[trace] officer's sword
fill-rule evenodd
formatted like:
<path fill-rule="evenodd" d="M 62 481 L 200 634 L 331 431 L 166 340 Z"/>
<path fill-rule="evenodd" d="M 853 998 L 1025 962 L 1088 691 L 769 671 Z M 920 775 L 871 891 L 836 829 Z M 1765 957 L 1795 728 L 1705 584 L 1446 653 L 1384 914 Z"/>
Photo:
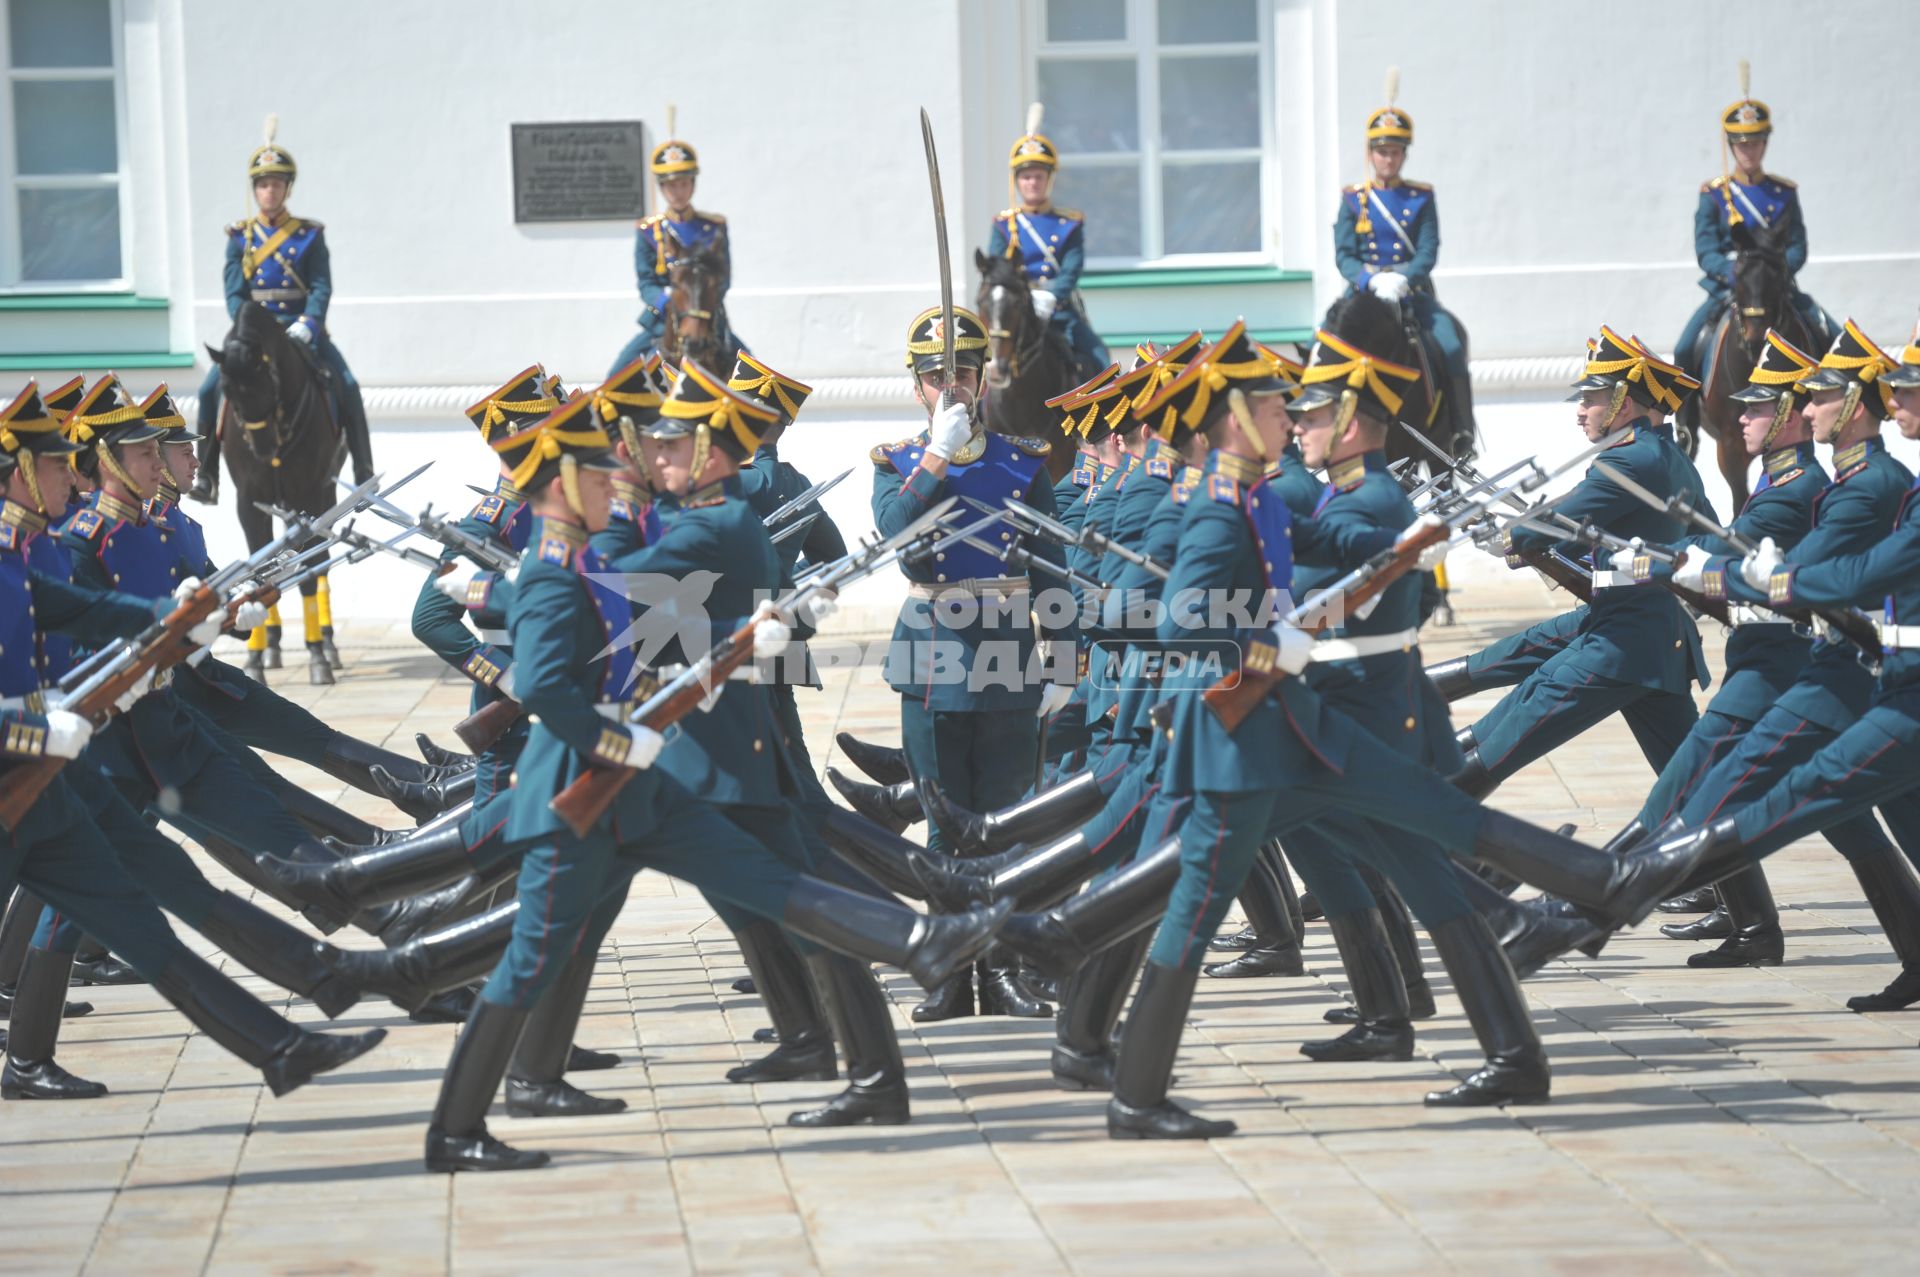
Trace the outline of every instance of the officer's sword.
<path fill-rule="evenodd" d="M 942 407 L 951 406 L 955 401 L 954 390 L 956 344 L 955 317 L 948 236 L 943 193 L 933 132 L 929 115 L 924 107 L 920 109 L 920 121 L 930 184 L 938 258 L 941 301 L 941 331 L 943 346 L 943 374 Z"/>

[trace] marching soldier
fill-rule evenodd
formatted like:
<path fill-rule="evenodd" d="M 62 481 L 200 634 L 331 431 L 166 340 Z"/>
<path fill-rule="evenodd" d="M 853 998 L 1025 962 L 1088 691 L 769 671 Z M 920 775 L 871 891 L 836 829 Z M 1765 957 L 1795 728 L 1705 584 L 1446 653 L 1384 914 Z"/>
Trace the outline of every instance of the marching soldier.
<path fill-rule="evenodd" d="M 670 292 L 670 267 L 679 257 L 710 250 L 718 257 L 721 299 L 710 316 L 711 334 L 722 350 L 744 345 L 732 333 L 723 298 L 731 283 L 730 244 L 726 218 L 717 213 L 695 209 L 693 201 L 699 170 L 698 154 L 690 144 L 672 137 L 656 146 L 649 161 L 663 209 L 636 222 L 635 268 L 643 309 L 638 318 L 639 329 L 613 360 L 612 371 L 618 371 L 646 353 L 664 348 Z"/>
<path fill-rule="evenodd" d="M 265 143 L 251 154 L 247 173 L 258 214 L 229 225 L 223 276 L 227 313 L 232 321 L 249 299 L 263 306 L 296 340 L 311 349 L 330 380 L 334 415 L 347 443 L 356 485 L 373 476 L 373 463 L 367 423 L 359 386 L 325 327 L 332 291 L 330 255 L 320 221 L 292 216 L 286 206 L 298 169 L 290 152 L 276 143 L 277 116 L 268 116 Z M 211 367 L 199 390 L 198 424 L 200 472 L 189 495 L 210 505 L 218 501 L 220 446 L 220 368 Z"/>
<path fill-rule="evenodd" d="M 1702 275 L 1698 285 L 1708 294 L 1690 317 L 1676 345 L 1676 362 L 1693 377 L 1703 376 L 1706 352 L 1700 347 L 1720 313 L 1732 302 L 1734 261 L 1741 248 L 1753 247 L 1756 241 L 1778 251 L 1789 277 L 1796 276 L 1808 258 L 1808 238 L 1796 184 L 1763 169 L 1772 129 L 1772 113 L 1766 104 L 1750 96 L 1748 62 L 1740 61 L 1741 98 L 1722 111 L 1723 174 L 1700 185 L 1694 225 L 1694 248 Z M 1832 319 L 1816 301 L 1791 282 L 1790 301 L 1816 350 L 1825 345 L 1837 329 Z M 1724 164 L 1730 153 L 1731 168 Z"/>
<path fill-rule="evenodd" d="M 1110 362 L 1109 354 L 1086 315 L 1077 290 L 1085 259 L 1085 218 L 1081 212 L 1053 205 L 1050 195 L 1060 159 L 1056 146 L 1040 132 L 1042 108 L 1037 102 L 1029 108 L 1026 132 L 1015 142 L 1009 153 L 1010 189 L 1017 203 L 994 217 L 987 250 L 988 255 L 1019 259 L 1031 285 L 1035 313 L 1051 324 L 1070 350 L 1078 378 L 1088 378 Z"/>
<path fill-rule="evenodd" d="M 1365 132 L 1371 178 L 1345 188 L 1334 228 L 1336 266 L 1353 291 L 1368 291 L 1388 302 L 1409 308 L 1420 330 L 1431 338 L 1448 370 L 1448 388 L 1461 404 L 1457 420 L 1466 424 L 1469 440 L 1473 418 L 1466 335 L 1454 317 L 1438 303 L 1431 276 L 1437 261 L 1440 244 L 1436 196 L 1431 186 L 1400 177 L 1415 130 L 1410 114 L 1397 106 L 1398 67 L 1389 69 L 1386 89 L 1387 105 L 1369 115 Z"/>

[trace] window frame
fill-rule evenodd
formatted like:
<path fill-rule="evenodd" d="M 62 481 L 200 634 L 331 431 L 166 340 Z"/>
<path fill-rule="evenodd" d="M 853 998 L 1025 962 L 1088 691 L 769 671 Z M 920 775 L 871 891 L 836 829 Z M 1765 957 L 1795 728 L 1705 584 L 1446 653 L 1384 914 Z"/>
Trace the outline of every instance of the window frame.
<path fill-rule="evenodd" d="M 1252 41 L 1160 45 L 1157 15 L 1162 0 L 1124 0 L 1125 34 L 1120 40 L 1050 42 L 1047 37 L 1047 0 L 1027 4 L 1029 58 L 1026 67 L 1027 101 L 1039 101 L 1040 64 L 1044 61 L 1090 61 L 1132 57 L 1136 76 L 1136 126 L 1141 145 L 1134 151 L 1062 156 L 1062 167 L 1117 168 L 1133 164 L 1140 177 L 1141 254 L 1087 254 L 1088 271 L 1276 265 L 1281 237 L 1275 122 L 1269 104 L 1275 101 L 1272 0 L 1254 0 L 1256 30 Z M 1247 56 L 1255 57 L 1259 111 L 1259 146 L 1183 150 L 1170 153 L 1162 146 L 1160 131 L 1161 60 L 1165 58 Z M 1166 253 L 1164 178 L 1168 169 L 1193 164 L 1242 161 L 1256 160 L 1261 244 L 1256 249 L 1200 253 Z"/>
<path fill-rule="evenodd" d="M 0 92 L 4 92 L 9 127 L 0 130 L 0 196 L 8 215 L 0 221 L 0 296 L 59 294 L 128 293 L 135 287 L 131 259 L 134 249 L 130 193 L 132 182 L 128 153 L 127 80 L 123 0 L 107 0 L 112 63 L 107 67 L 15 68 L 12 63 L 10 24 L 12 0 L 0 0 Z M 15 117 L 14 85 L 19 82 L 86 82 L 106 79 L 112 83 L 115 138 L 115 169 L 111 174 L 19 175 L 12 121 Z M 23 190 L 100 190 L 110 186 L 118 193 L 120 275 L 109 279 L 23 280 L 24 220 L 19 214 L 19 193 Z"/>

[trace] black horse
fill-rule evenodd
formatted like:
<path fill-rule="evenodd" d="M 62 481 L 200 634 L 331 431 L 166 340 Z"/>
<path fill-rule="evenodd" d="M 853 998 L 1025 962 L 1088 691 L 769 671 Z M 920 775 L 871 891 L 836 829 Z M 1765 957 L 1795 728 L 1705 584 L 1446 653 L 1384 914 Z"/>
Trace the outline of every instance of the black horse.
<path fill-rule="evenodd" d="M 1075 375 L 1071 353 L 1053 326 L 1034 311 L 1028 283 L 1019 262 L 1011 258 L 991 257 L 976 249 L 975 262 L 982 276 L 975 306 L 987 329 L 989 358 L 985 372 L 986 408 L 990 428 L 1002 434 L 1037 437 L 1057 444 L 1057 416 L 1044 404 L 1074 386 Z M 1056 483 L 1074 466 L 1076 448 L 1057 446 L 1047 456 L 1049 477 Z"/>
<path fill-rule="evenodd" d="M 722 371 L 731 369 L 743 345 L 720 320 L 727 284 L 722 257 L 716 240 L 690 250 L 684 248 L 668 264 L 669 294 L 660 354 L 676 364 L 692 360 L 703 367 Z M 668 220 L 668 231 L 679 244 L 678 234 Z"/>
<path fill-rule="evenodd" d="M 1437 344 L 1420 325 L 1410 296 L 1396 304 L 1403 336 L 1398 348 L 1406 365 L 1419 369 L 1421 379 L 1407 390 L 1400 420 L 1454 461 L 1471 461 L 1477 452 L 1478 436 L 1472 409 L 1471 385 L 1455 385 L 1452 373 Z M 1431 454 L 1397 430 L 1388 437 L 1388 456 L 1390 461 L 1412 458 L 1430 473 L 1433 467 Z M 1469 338 L 1465 327 L 1454 315 L 1453 320 L 1464 347 Z"/>
<path fill-rule="evenodd" d="M 253 302 L 246 302 L 220 348 L 206 348 L 221 374 L 223 454 L 236 496 L 236 513 L 250 550 L 256 550 L 273 538 L 272 517 L 258 507 L 260 502 L 316 515 L 336 505 L 334 482 L 346 456 L 346 444 L 334 420 L 327 383 L 316 358 L 307 347 L 293 340 L 267 310 Z M 330 684 L 340 659 L 333 647 L 324 576 L 301 585 L 311 683 Z M 249 638 L 246 668 L 258 678 L 265 668 L 280 666 L 278 609 L 264 629 Z"/>
<path fill-rule="evenodd" d="M 1746 501 L 1750 463 L 1739 424 L 1740 404 L 1730 395 L 1745 385 L 1763 350 L 1766 330 L 1773 328 L 1798 348 L 1819 354 L 1823 334 L 1810 333 L 1792 299 L 1792 281 L 1778 231 L 1739 225 L 1734 230 L 1732 301 L 1707 328 L 1695 365 L 1702 370 L 1702 389 L 1683 404 L 1677 423 L 1681 442 L 1690 456 L 1696 452 L 1701 429 L 1716 439 L 1718 467 L 1733 494 L 1735 510 Z"/>

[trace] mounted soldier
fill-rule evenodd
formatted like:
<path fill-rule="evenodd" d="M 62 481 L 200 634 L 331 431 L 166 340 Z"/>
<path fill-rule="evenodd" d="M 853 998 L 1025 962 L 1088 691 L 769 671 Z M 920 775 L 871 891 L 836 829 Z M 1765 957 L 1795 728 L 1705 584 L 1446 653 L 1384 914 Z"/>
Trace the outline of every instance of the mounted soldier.
<path fill-rule="evenodd" d="M 1029 108 L 1026 132 L 1014 143 L 1009 155 L 1010 183 L 1014 204 L 994 217 L 986 256 L 1018 260 L 1030 284 L 1034 311 L 1044 319 L 1072 352 L 1075 382 L 1084 382 L 1110 363 L 1109 354 L 1087 316 L 1076 290 L 1085 260 L 1085 218 L 1081 212 L 1052 204 L 1052 184 L 1060 162 L 1057 147 L 1039 131 L 1043 109 L 1037 102 Z"/>
<path fill-rule="evenodd" d="M 1354 291 L 1365 290 L 1401 308 L 1403 321 L 1418 333 L 1418 356 L 1427 398 L 1424 432 L 1453 457 L 1471 457 L 1475 444 L 1467 333 L 1457 319 L 1438 303 L 1431 277 L 1441 247 L 1436 195 L 1429 184 L 1404 180 L 1400 175 L 1415 129 L 1410 114 L 1397 107 L 1398 68 L 1389 68 L 1386 86 L 1387 105 L 1370 114 L 1365 131 L 1371 178 L 1344 189 L 1333 235 L 1337 267 Z M 1406 419 L 1417 427 L 1422 419 L 1410 411 Z"/>
<path fill-rule="evenodd" d="M 332 415 L 344 435 L 357 484 L 373 476 L 373 468 L 368 427 L 359 387 L 325 325 L 333 287 L 329 252 L 320 221 L 292 216 L 286 205 L 298 170 L 292 154 L 276 143 L 277 115 L 267 116 L 264 144 L 251 153 L 248 174 L 257 214 L 228 225 L 223 290 L 229 319 L 238 321 L 243 305 L 250 300 L 262 306 L 314 359 L 331 384 Z M 200 473 L 189 495 L 205 504 L 218 504 L 222 393 L 217 359 L 200 387 L 198 416 Z"/>

